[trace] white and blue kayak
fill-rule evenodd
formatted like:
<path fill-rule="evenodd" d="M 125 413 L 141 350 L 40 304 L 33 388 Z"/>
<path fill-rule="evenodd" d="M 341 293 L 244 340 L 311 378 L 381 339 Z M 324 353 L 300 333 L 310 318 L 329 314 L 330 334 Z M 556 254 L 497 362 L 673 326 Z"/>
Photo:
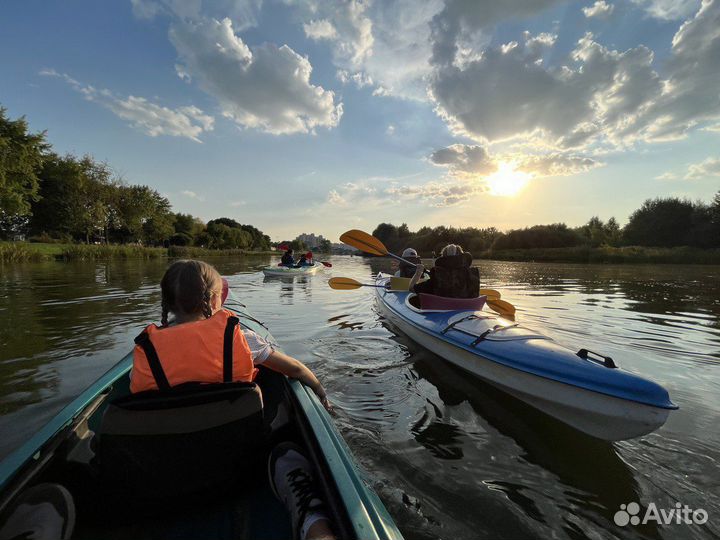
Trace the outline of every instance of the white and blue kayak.
<path fill-rule="evenodd" d="M 420 310 L 409 301 L 415 295 L 406 291 L 394 291 L 387 288 L 390 276 L 381 273 L 377 275 L 375 292 L 382 313 L 390 322 L 414 341 L 453 364 L 516 397 L 549 415 L 585 433 L 600 439 L 611 441 L 630 439 L 650 433 L 664 424 L 671 410 L 679 408 L 670 400 L 667 390 L 655 382 L 619 369 L 611 359 L 583 349 L 576 352 L 560 345 L 547 336 L 484 310 L 476 311 Z"/>
<path fill-rule="evenodd" d="M 290 277 L 310 275 L 314 274 L 324 267 L 321 263 L 316 263 L 312 266 L 305 266 L 297 268 L 296 267 L 276 266 L 269 266 L 262 269 L 264 275 L 278 277 Z"/>

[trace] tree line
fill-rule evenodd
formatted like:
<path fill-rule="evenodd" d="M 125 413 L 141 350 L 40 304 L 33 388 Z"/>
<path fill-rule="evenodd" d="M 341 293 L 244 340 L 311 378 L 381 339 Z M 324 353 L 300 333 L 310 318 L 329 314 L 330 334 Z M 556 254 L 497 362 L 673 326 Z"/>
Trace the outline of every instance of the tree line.
<path fill-rule="evenodd" d="M 485 228 L 424 227 L 412 233 L 406 224 L 398 226 L 383 222 L 373 231 L 373 235 L 382 241 L 392 252 L 400 252 L 407 247 L 413 247 L 422 255 L 439 254 L 442 247 L 450 243 L 459 244 L 477 256 L 484 252 L 517 249 L 545 248 L 624 246 L 661 247 L 668 248 L 686 246 L 698 248 L 720 248 L 720 191 L 710 203 L 694 202 L 676 197 L 647 199 L 639 209 L 632 213 L 627 224 L 622 228 L 613 217 L 605 221 L 593 216 L 584 226 L 572 228 L 563 223 L 540 225 L 502 232 L 493 227 Z"/>
<path fill-rule="evenodd" d="M 60 155 L 52 151 L 45 132 L 31 133 L 24 118 L 9 119 L 4 108 L 0 107 L 0 238 L 5 240 L 28 237 L 32 240 L 58 242 L 109 243 L 135 243 L 153 246 L 198 246 L 213 249 L 243 249 L 268 250 L 271 246 L 270 238 L 252 225 L 245 225 L 226 217 L 211 220 L 207 223 L 192 215 L 174 212 L 168 199 L 149 186 L 128 184 L 115 176 L 109 166 L 88 156 Z"/>

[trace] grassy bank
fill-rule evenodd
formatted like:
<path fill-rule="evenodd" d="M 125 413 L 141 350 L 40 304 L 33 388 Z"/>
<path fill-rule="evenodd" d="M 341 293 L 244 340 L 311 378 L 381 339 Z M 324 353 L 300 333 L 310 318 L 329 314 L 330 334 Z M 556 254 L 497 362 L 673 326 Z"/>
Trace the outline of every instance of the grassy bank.
<path fill-rule="evenodd" d="M 606 246 L 597 248 L 583 247 L 555 248 L 541 248 L 506 250 L 490 250 L 481 254 L 479 258 L 507 261 L 540 262 L 570 262 L 577 263 L 628 264 L 720 264 L 720 249 L 702 249 L 686 247 L 666 248 L 657 248 L 633 246 L 623 247 L 611 247 Z"/>
<path fill-rule="evenodd" d="M 213 250 L 196 247 L 184 247 L 174 246 L 167 248 L 146 247 L 137 245 L 96 245 L 74 244 L 28 243 L 22 242 L 0 242 L 0 262 L 35 262 L 51 260 L 98 260 L 121 259 L 151 259 L 163 257 L 182 258 L 201 258 L 221 256 L 265 255 L 278 254 L 278 252 L 259 252 L 240 250 Z"/>
<path fill-rule="evenodd" d="M 167 256 L 175 258 L 198 258 L 224 256 L 269 255 L 281 255 L 280 251 L 256 251 L 237 249 L 208 249 L 200 247 L 188 246 L 171 246 L 167 251 Z"/>

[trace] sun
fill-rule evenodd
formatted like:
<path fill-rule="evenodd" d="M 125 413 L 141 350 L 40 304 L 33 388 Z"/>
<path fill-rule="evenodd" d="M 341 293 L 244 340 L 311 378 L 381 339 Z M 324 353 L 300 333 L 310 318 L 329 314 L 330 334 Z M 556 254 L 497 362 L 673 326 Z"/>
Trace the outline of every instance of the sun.
<path fill-rule="evenodd" d="M 519 171 L 515 169 L 515 164 L 506 162 L 501 162 L 498 167 L 497 171 L 485 178 L 491 195 L 500 196 L 513 196 L 519 193 L 527 184 L 531 177 L 529 173 Z"/>

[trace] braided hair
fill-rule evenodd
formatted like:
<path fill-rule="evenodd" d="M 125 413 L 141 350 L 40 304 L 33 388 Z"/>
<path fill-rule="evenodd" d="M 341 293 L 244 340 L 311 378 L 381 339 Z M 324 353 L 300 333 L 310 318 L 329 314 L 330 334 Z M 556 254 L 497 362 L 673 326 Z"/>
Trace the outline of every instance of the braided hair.
<path fill-rule="evenodd" d="M 218 289 L 221 285 L 221 277 L 215 268 L 205 262 L 193 260 L 179 260 L 170 265 L 161 280 L 162 302 L 162 325 L 167 327 L 169 311 L 176 314 L 191 315 L 202 313 L 205 318 L 210 318 L 212 314 L 212 295 L 219 292 Z"/>

